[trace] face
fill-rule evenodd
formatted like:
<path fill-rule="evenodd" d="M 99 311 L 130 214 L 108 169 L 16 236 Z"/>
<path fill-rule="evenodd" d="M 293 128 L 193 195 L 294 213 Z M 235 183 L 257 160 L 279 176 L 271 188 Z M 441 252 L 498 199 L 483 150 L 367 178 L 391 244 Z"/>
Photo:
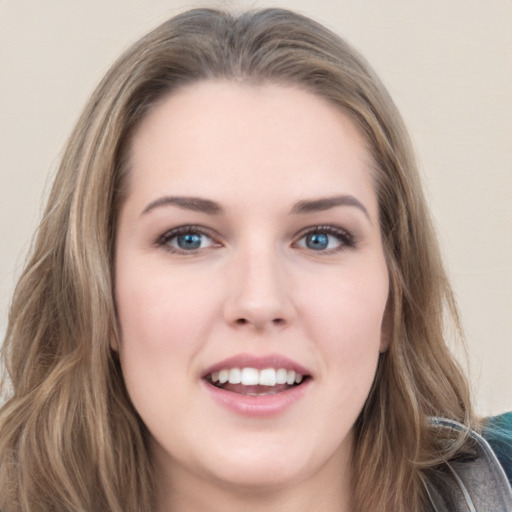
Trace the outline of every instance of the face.
<path fill-rule="evenodd" d="M 222 82 L 208 82 L 191 85 L 165 98 L 144 120 L 135 135 L 131 146 L 128 194 L 120 214 L 116 244 L 116 297 L 122 338 L 111 343 L 119 355 L 129 395 L 151 435 L 152 456 L 159 472 L 179 482 L 186 477 L 243 486 L 286 486 L 346 471 L 353 440 L 353 425 L 366 400 L 374 378 L 379 352 L 385 350 L 382 327 L 388 294 L 388 274 L 379 232 L 378 205 L 370 171 L 370 157 L 351 119 L 324 100 L 308 92 L 277 85 L 253 86 Z"/>

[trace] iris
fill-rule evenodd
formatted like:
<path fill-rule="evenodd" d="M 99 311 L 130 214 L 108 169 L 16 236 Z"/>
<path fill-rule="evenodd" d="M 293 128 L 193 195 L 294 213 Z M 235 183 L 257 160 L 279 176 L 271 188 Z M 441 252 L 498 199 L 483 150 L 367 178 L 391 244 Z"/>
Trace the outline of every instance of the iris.
<path fill-rule="evenodd" d="M 177 244 L 179 248 L 186 250 L 190 250 L 197 249 L 201 247 L 202 238 L 202 234 L 193 233 L 190 233 L 177 236 Z"/>
<path fill-rule="evenodd" d="M 329 239 L 327 234 L 317 233 L 311 233 L 306 236 L 306 245 L 309 249 L 318 250 L 323 250 L 327 248 L 329 243 Z"/>

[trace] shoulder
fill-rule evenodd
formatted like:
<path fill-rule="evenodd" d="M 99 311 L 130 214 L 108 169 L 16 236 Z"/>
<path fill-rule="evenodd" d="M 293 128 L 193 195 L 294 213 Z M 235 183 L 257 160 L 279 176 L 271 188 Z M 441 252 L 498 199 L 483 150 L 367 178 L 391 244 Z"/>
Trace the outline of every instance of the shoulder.
<path fill-rule="evenodd" d="M 496 454 L 486 438 L 462 425 L 452 420 L 434 417 L 431 421 L 433 428 L 447 432 L 453 430 L 467 433 L 466 442 L 453 458 L 438 466 L 425 477 L 425 484 L 434 512 L 472 511 L 477 512 L 501 512 L 512 511 L 512 489 L 506 473 Z M 503 443 L 500 449 L 500 457 L 510 453 L 512 449 L 510 437 L 507 443 L 502 437 L 498 437 Z M 490 429 L 492 423 L 488 421 L 484 434 L 488 438 L 490 431 L 494 434 L 495 430 Z"/>
<path fill-rule="evenodd" d="M 512 412 L 502 414 L 487 419 L 482 435 L 487 441 L 496 455 L 507 476 L 508 480 L 512 485 Z"/>

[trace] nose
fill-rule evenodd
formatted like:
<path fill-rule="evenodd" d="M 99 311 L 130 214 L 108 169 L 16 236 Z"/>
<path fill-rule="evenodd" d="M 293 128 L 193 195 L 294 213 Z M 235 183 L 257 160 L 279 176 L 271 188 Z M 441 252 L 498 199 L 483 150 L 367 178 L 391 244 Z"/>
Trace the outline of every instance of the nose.
<path fill-rule="evenodd" d="M 263 331 L 283 328 L 293 322 L 295 315 L 295 309 L 293 305 L 291 283 L 283 263 L 273 251 L 248 251 L 238 257 L 236 262 L 231 262 L 230 269 L 227 276 L 228 282 L 227 286 L 228 294 L 224 306 L 224 316 L 227 323 L 233 328 Z"/>

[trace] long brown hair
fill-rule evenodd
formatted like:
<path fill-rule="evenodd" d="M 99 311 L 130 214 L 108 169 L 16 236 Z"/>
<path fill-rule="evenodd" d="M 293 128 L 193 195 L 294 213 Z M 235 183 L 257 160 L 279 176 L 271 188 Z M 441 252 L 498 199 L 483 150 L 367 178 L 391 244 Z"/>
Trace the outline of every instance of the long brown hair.
<path fill-rule="evenodd" d="M 67 144 L 28 263 L 15 290 L 3 352 L 4 362 L 14 391 L 0 413 L 0 508 L 4 511 L 79 511 L 148 512 L 152 510 L 152 470 L 147 448 L 147 434 L 126 393 L 119 364 L 108 343 L 118 333 L 112 283 L 117 214 L 128 186 L 130 136 L 147 113 L 164 95 L 195 81 L 218 79 L 252 83 L 293 84 L 323 97 L 350 116 L 363 135 L 373 159 L 373 173 L 380 209 L 380 224 L 390 277 L 391 289 L 388 308 L 391 330 L 390 349 L 382 355 L 371 394 L 357 422 L 353 464 L 353 511 L 420 511 L 424 497 L 421 477 L 448 455 L 445 440 L 434 437 L 427 425 L 429 416 L 445 416 L 471 425 L 472 418 L 468 387 L 444 340 L 445 321 L 459 327 L 453 296 L 444 271 L 409 140 L 400 115 L 379 79 L 360 55 L 342 39 L 310 19 L 285 10 L 268 9 L 235 16 L 220 10 L 192 10 L 167 21 L 134 45 L 113 66 L 90 99 Z"/>

